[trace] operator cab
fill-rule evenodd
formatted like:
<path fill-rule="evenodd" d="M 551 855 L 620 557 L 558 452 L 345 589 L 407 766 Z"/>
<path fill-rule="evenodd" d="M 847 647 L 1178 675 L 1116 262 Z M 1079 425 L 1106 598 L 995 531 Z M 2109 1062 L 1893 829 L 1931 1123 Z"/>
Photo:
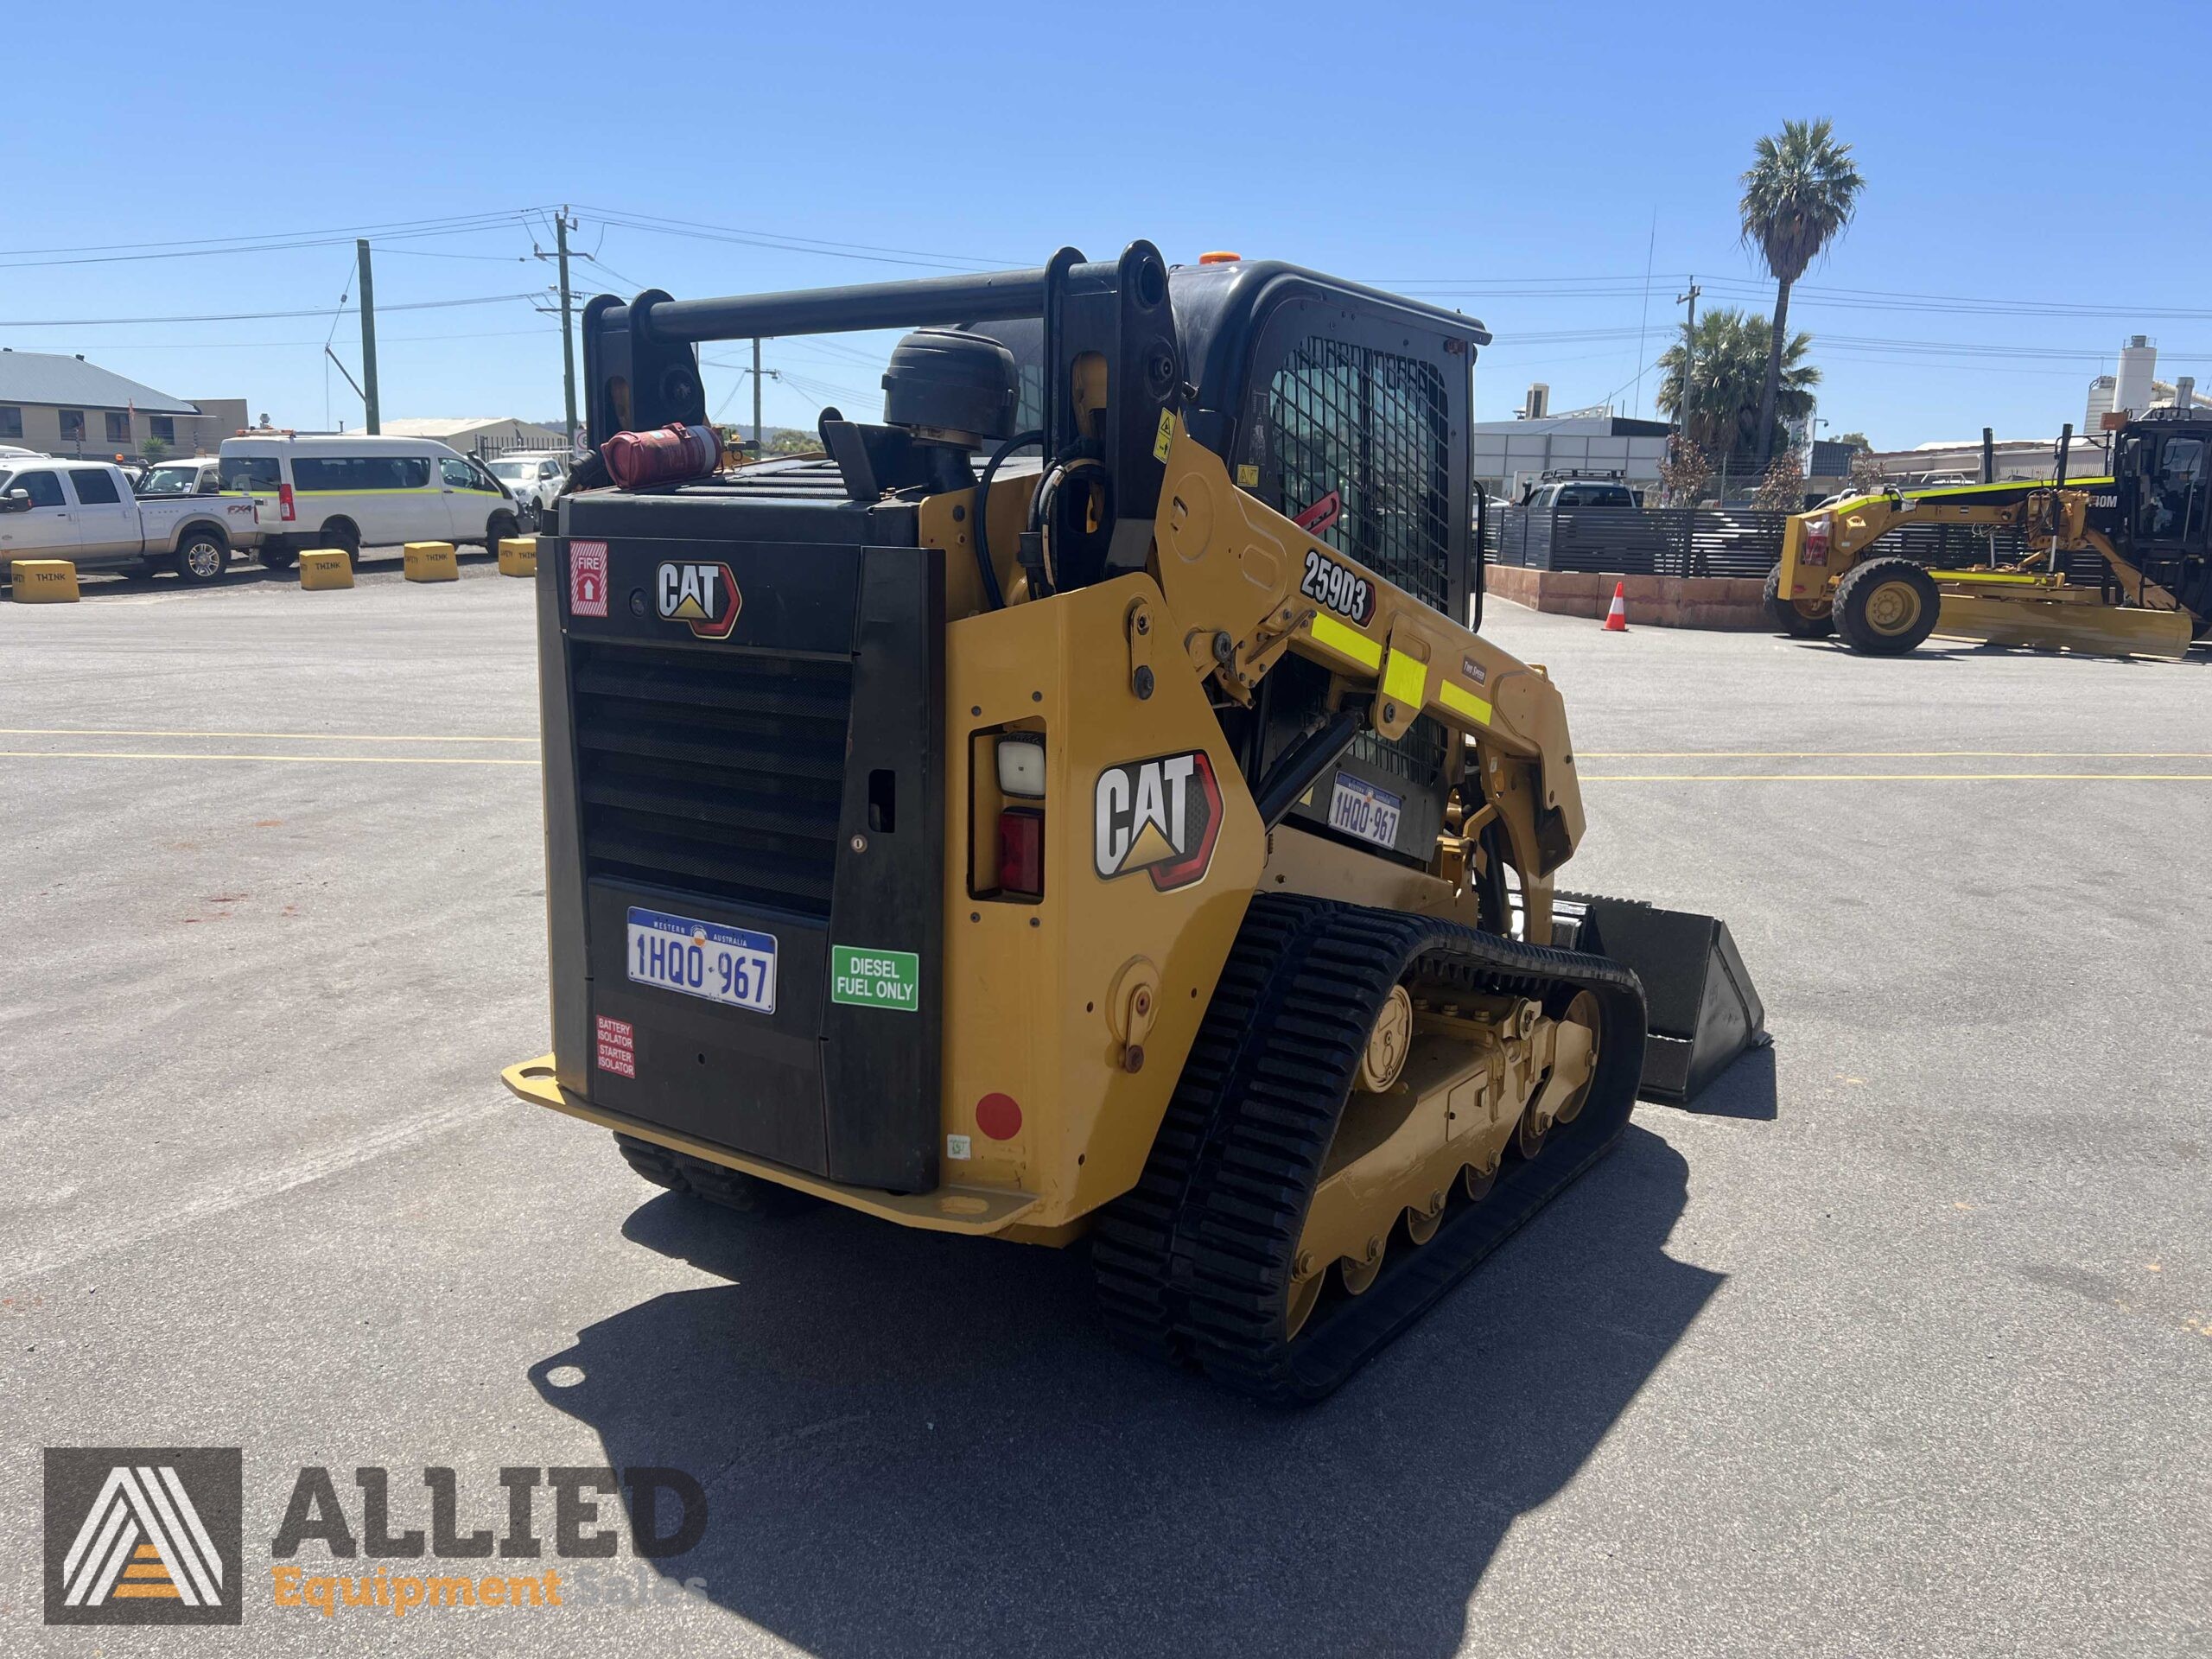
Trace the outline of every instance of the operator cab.
<path fill-rule="evenodd" d="M 2208 502 L 2208 454 L 2212 453 L 2212 421 L 2187 410 L 2155 410 L 2131 424 L 2122 435 L 2115 471 L 2126 526 L 2139 547 L 2202 554 L 2206 550 L 2207 518 L 2212 518 L 2212 502 Z"/>
<path fill-rule="evenodd" d="M 2129 422 L 2119 437 L 2114 462 L 2118 528 L 2125 540 L 2124 550 L 2147 577 L 2164 587 L 2200 618 L 2212 611 L 2212 411 L 2177 407 L 2155 409 Z"/>

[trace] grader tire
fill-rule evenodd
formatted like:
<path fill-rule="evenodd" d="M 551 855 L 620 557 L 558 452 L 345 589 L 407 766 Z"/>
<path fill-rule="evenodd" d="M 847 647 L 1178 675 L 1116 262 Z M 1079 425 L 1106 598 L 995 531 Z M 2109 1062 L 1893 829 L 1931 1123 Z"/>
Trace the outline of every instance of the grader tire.
<path fill-rule="evenodd" d="M 1935 628 L 1940 611 L 1941 594 L 1928 570 L 1908 558 L 1891 556 L 1872 560 L 1853 568 L 1839 582 L 1834 605 L 1836 630 L 1851 648 L 1869 655 L 1901 655 L 1916 649 Z"/>
<path fill-rule="evenodd" d="M 1779 592 L 1780 568 L 1778 564 L 1766 579 L 1763 597 L 1764 607 L 1777 631 L 1790 638 L 1811 639 L 1827 637 L 1834 632 L 1836 626 L 1831 604 L 1827 601 L 1809 601 L 1783 599 Z"/>

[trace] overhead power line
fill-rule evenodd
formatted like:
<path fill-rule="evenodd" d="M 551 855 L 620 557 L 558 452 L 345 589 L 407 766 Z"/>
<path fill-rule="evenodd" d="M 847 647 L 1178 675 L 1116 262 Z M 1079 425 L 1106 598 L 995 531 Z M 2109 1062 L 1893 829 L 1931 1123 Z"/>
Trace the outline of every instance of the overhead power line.
<path fill-rule="evenodd" d="M 385 225 L 229 238 L 192 238 L 165 242 L 132 243 L 0 251 L 0 268 L 13 269 L 259 253 L 350 243 L 366 235 L 380 243 L 485 232 L 522 226 L 527 209 L 447 219 L 391 222 Z M 442 256 L 495 257 L 499 256 Z"/>
<path fill-rule="evenodd" d="M 323 318 L 334 315 L 328 308 L 305 308 L 219 314 L 175 315 L 157 316 L 28 320 L 0 319 L 0 327 L 19 328 L 34 327 L 73 328 L 95 327 L 180 324 L 308 317 Z M 466 298 L 385 304 L 376 307 L 378 313 L 459 308 L 535 300 L 534 294 L 519 293 Z M 336 315 L 357 315 L 357 309 L 340 306 Z"/>
<path fill-rule="evenodd" d="M 157 351 L 207 351 L 251 350 L 304 347 L 319 353 L 330 342 L 309 338 L 285 340 L 250 340 L 174 342 L 136 342 L 118 349 L 133 353 Z M 528 328 L 464 332 L 427 335 L 386 335 L 379 332 L 379 346 L 409 343 L 522 337 L 557 338 L 558 327 L 542 325 Z M 50 345 L 16 345 L 15 351 L 63 351 L 64 346 L 58 342 Z"/>
<path fill-rule="evenodd" d="M 664 235 L 773 249 L 863 262 L 966 270 L 1006 268 L 1025 263 L 958 254 L 830 240 L 647 214 L 581 206 L 574 209 L 580 216 L 615 227 Z"/>

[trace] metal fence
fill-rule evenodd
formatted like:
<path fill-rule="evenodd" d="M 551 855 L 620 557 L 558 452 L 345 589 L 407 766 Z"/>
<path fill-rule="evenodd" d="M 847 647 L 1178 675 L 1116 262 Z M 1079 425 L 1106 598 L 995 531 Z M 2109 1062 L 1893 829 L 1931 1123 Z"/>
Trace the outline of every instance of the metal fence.
<path fill-rule="evenodd" d="M 1488 563 L 1540 569 L 1640 575 L 1763 578 L 1779 562 L 1786 513 L 1745 509 L 1564 508 L 1542 511 L 1507 505 L 1490 511 L 1484 553 Z M 2018 559 L 2028 550 L 2018 532 L 1959 525 L 1903 526 L 1883 538 L 1879 549 L 1937 569 L 1956 569 Z M 2067 569 L 2077 579 L 2098 580 L 2105 566 L 2094 550 L 2079 550 L 2068 556 Z"/>
<path fill-rule="evenodd" d="M 1541 569 L 1681 576 L 1763 576 L 1779 560 L 1784 513 L 1737 509 L 1657 509 L 1575 507 L 1535 510 L 1510 505 L 1491 511 L 1484 554 L 1492 563 Z"/>

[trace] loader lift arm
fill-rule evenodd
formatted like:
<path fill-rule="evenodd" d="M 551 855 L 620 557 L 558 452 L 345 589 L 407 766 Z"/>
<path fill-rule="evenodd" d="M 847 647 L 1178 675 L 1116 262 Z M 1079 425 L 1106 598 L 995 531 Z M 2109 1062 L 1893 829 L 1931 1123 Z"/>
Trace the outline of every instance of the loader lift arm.
<path fill-rule="evenodd" d="M 1336 677 L 1336 709 L 1356 718 L 1337 723 L 1335 748 L 1316 746 L 1303 759 L 1318 778 L 1361 727 L 1397 741 L 1425 714 L 1468 741 L 1483 810 L 1461 790 L 1471 818 L 1495 816 L 1522 882 L 1525 931 L 1530 943 L 1549 943 L 1554 874 L 1580 840 L 1585 823 L 1563 700 L 1542 670 L 1518 659 L 1319 540 L 1231 482 L 1226 464 L 1173 418 L 1156 533 L 1158 575 L 1169 610 L 1185 632 L 1180 644 L 1193 671 L 1230 701 L 1248 704 L 1262 678 L 1289 652 L 1322 665 Z"/>

